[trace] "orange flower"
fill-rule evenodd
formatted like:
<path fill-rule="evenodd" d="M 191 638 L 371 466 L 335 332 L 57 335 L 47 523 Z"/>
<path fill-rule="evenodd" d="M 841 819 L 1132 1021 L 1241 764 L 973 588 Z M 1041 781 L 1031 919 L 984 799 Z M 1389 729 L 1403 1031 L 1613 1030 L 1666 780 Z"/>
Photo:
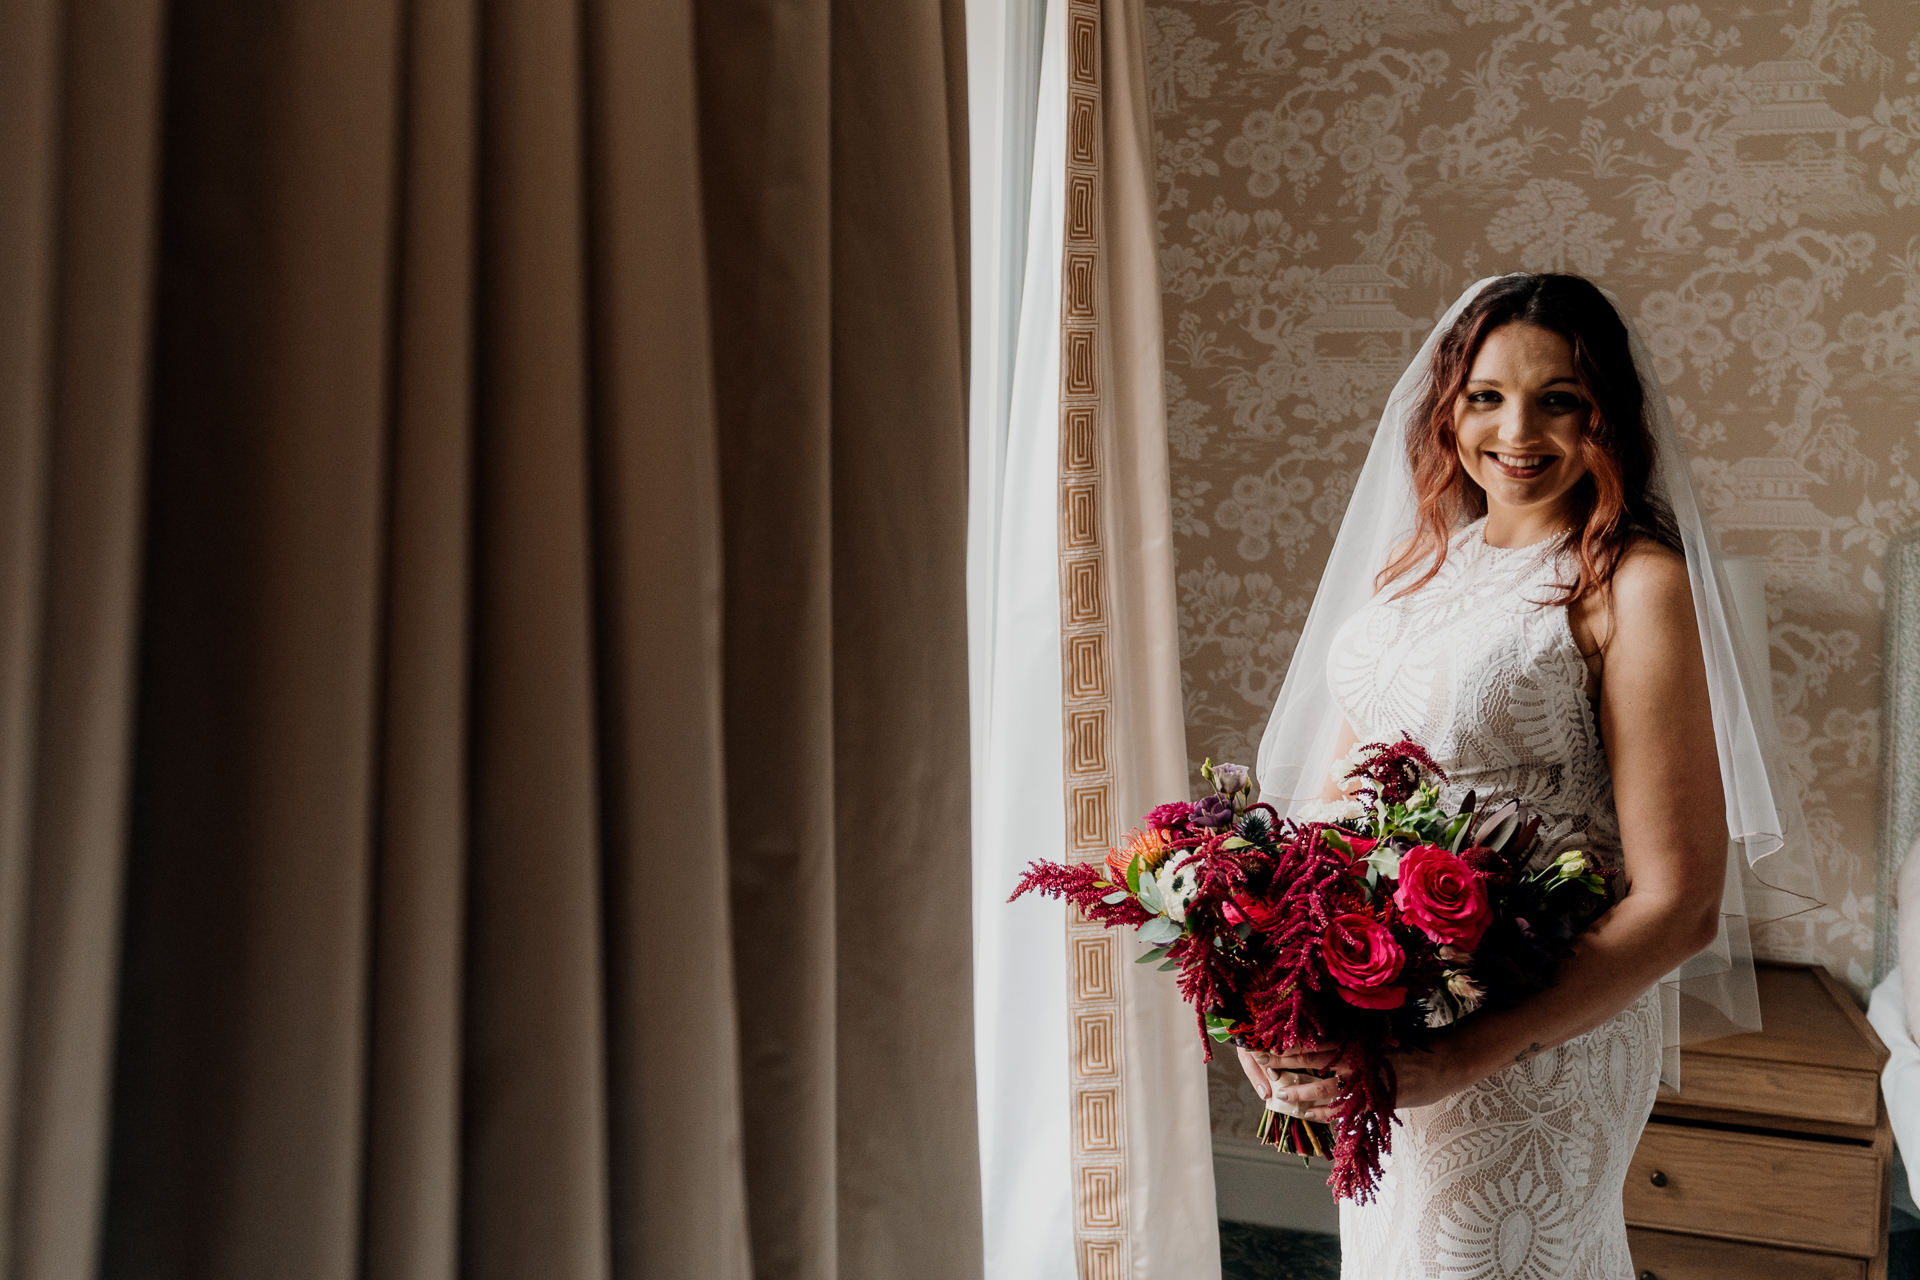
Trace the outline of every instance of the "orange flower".
<path fill-rule="evenodd" d="M 1118 885 L 1125 885 L 1127 869 L 1136 856 L 1141 858 L 1143 872 L 1157 869 L 1172 851 L 1161 831 L 1150 829 L 1134 829 L 1122 846 L 1110 849 L 1105 859 L 1109 880 Z"/>

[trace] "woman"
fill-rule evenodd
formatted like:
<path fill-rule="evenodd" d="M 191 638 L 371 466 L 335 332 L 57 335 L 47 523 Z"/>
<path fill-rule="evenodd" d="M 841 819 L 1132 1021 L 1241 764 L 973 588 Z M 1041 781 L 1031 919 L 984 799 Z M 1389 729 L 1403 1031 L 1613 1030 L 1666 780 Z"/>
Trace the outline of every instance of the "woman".
<path fill-rule="evenodd" d="M 1631 1277 L 1620 1198 L 1627 1165 L 1653 1101 L 1662 1066 L 1661 980 L 1716 940 L 1722 921 L 1731 811 L 1756 799 L 1722 787 L 1722 759 L 1749 773 L 1752 763 L 1722 742 L 1755 731 L 1736 711 L 1754 700 L 1753 661 L 1728 647 L 1726 610 L 1709 567 L 1690 564 L 1669 501 L 1678 444 L 1656 442 L 1647 401 L 1627 328 L 1608 299 L 1584 278 L 1517 274 L 1477 286 L 1390 403 L 1370 471 L 1401 431 L 1413 517 L 1367 580 L 1376 592 L 1341 618 L 1325 587 L 1293 662 L 1318 668 L 1333 711 L 1314 713 L 1315 692 L 1290 678 L 1261 759 L 1269 795 L 1297 801 L 1311 785 L 1286 790 L 1286 738 L 1312 739 L 1320 769 L 1355 743 L 1413 736 L 1449 775 L 1448 796 L 1522 797 L 1545 816 L 1539 858 L 1582 847 L 1617 869 L 1617 903 L 1582 939 L 1551 989 L 1510 1010 L 1477 1014 L 1439 1034 L 1432 1051 L 1393 1056 L 1402 1119 L 1375 1203 L 1341 1206 L 1343 1276 L 1358 1280 L 1410 1277 Z M 1241 1055 L 1254 1087 L 1276 1107 L 1325 1120 L 1344 1083 L 1307 1074 L 1330 1066 L 1333 1054 L 1300 1045 L 1285 1055 Z M 1393 503 L 1370 510 L 1364 476 L 1341 539 L 1377 539 Z M 1338 728 L 1333 734 L 1302 731 L 1316 713 Z M 1339 781 L 1323 773 L 1322 800 L 1340 799 Z"/>

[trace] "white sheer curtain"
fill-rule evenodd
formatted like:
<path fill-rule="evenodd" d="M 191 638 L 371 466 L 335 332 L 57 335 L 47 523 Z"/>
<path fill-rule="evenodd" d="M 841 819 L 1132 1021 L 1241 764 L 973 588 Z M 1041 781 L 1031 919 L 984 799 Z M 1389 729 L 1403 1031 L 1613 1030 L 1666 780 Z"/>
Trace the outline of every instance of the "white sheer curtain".
<path fill-rule="evenodd" d="M 968 16 L 973 318 L 970 425 L 969 604 L 972 717 L 976 1059 L 987 1280 L 1070 1280 L 1074 1277 L 1064 914 L 1060 904 L 1034 899 L 1007 905 L 1006 895 L 1029 859 L 1064 856 L 1059 585 L 1056 515 L 1060 252 L 1064 167 L 1063 3 L 1045 15 L 1045 51 L 1037 77 L 1030 81 L 1032 19 L 1047 8 L 1043 0 L 970 0 Z"/>
<path fill-rule="evenodd" d="M 1069 23 L 1097 15 L 1105 31 L 1101 87 L 1119 122 L 1105 129 L 1102 269 L 1127 271 L 1127 290 L 1101 288 L 1101 306 L 1128 308 L 1120 323 L 1102 321 L 1102 424 L 1109 462 L 1102 477 L 1109 572 L 1114 828 L 1122 832 L 1147 805 L 1178 795 L 1185 781 L 1173 593 L 1151 212 L 1139 0 L 968 0 L 973 306 L 969 546 L 976 1044 L 986 1268 L 989 1280 L 1069 1280 L 1101 1269 L 1091 1256 L 1104 1245 L 1087 1228 L 1090 1194 L 1070 1078 L 1074 1017 L 1065 913 L 1057 903 L 1004 899 L 1028 860 L 1066 856 L 1060 543 L 1062 285 L 1066 204 Z M 1132 967 L 1136 943 L 1120 946 L 1116 1116 L 1124 1153 L 1104 1253 L 1125 1280 L 1209 1280 L 1219 1269 L 1204 1073 L 1192 1020 L 1164 975 Z"/>

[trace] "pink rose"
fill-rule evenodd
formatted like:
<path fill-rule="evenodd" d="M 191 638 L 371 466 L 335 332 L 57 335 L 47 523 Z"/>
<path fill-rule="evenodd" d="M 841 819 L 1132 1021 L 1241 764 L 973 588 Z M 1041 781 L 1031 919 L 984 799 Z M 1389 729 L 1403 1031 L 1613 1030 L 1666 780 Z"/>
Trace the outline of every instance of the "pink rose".
<path fill-rule="evenodd" d="M 1406 999 L 1406 988 L 1391 985 L 1404 968 L 1405 956 L 1389 929 L 1371 916 L 1349 912 L 1332 919 L 1323 938 L 1323 955 L 1329 974 L 1348 1003 L 1367 1009 L 1391 1009 L 1400 1007 Z"/>
<path fill-rule="evenodd" d="M 1482 879 L 1465 861 L 1436 845 L 1420 845 L 1406 852 L 1400 859 L 1395 903 L 1405 918 L 1437 943 L 1473 950 L 1494 918 Z"/>

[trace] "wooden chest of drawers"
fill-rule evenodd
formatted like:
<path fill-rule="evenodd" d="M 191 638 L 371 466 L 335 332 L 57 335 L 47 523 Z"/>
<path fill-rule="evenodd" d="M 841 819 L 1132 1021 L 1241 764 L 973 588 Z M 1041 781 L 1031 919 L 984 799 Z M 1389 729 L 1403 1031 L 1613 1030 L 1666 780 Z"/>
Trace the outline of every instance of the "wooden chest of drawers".
<path fill-rule="evenodd" d="M 1877 1077 L 1888 1053 L 1850 997 L 1824 970 L 1813 966 L 1762 965 L 1758 972 L 1764 1031 L 1689 1046 L 1683 1053 L 1680 1094 L 1662 1093 L 1630 1167 L 1623 1199 L 1636 1272 L 1644 1280 L 1754 1280 L 1774 1276 L 1829 1280 L 1885 1280 L 1892 1141 Z"/>

